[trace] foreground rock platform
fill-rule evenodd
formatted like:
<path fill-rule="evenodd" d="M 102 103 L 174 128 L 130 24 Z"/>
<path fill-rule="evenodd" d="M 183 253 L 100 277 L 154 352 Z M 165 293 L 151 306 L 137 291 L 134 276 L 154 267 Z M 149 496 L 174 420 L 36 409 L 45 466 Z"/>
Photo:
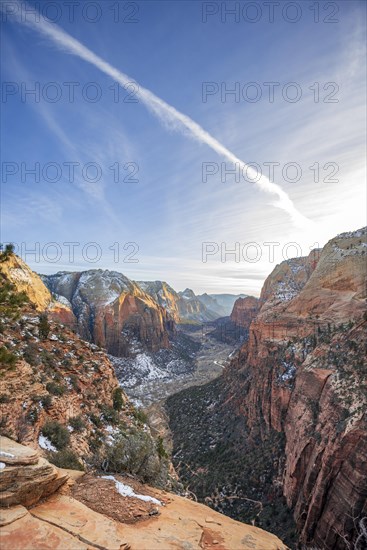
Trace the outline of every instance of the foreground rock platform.
<path fill-rule="evenodd" d="M 131 480 L 136 497 L 124 496 L 118 493 L 114 483 L 99 476 L 85 475 L 88 484 L 94 480 L 96 485 L 105 483 L 111 491 L 100 491 L 106 503 L 106 510 L 102 501 L 98 506 L 93 500 L 99 493 L 90 493 L 90 507 L 73 496 L 72 486 L 83 482 L 83 473 L 59 470 L 45 459 L 36 457 L 37 463 L 21 465 L 14 460 L 11 465 L 7 464 L 0 471 L 0 482 L 2 489 L 2 496 L 0 512 L 0 546 L 2 550 L 192 550 L 221 550 L 287 550 L 286 546 L 275 536 L 258 528 L 241 523 L 215 512 L 206 506 L 178 496 L 142 484 L 135 480 Z M 34 455 L 32 450 L 2 438 L 1 443 L 15 459 L 26 460 Z M 143 496 L 159 500 L 162 505 L 156 507 L 154 513 L 146 515 L 147 503 L 139 498 Z M 137 518 L 135 524 L 127 523 L 124 507 L 128 510 L 133 510 Z M 111 517 L 111 502 L 119 503 L 116 509 L 121 511 L 121 515 Z M 128 480 L 118 476 L 122 483 Z"/>

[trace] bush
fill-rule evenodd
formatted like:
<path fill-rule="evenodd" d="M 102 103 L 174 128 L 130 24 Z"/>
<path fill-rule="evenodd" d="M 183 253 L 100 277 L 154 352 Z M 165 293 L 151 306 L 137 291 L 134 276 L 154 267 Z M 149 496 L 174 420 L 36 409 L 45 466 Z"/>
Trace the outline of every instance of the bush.
<path fill-rule="evenodd" d="M 65 449 L 57 452 L 48 453 L 47 457 L 49 461 L 56 466 L 60 468 L 75 470 L 84 471 L 84 467 L 81 462 L 80 462 L 76 453 L 69 449 Z"/>
<path fill-rule="evenodd" d="M 14 367 L 18 360 L 18 356 L 13 353 L 12 352 L 7 350 L 8 349 L 4 346 L 3 345 L 0 349 L 0 364 L 7 367 Z"/>
<path fill-rule="evenodd" d="M 68 430 L 62 425 L 56 421 L 47 421 L 44 425 L 42 429 L 42 434 L 49 439 L 49 440 L 58 450 L 62 450 L 69 444 L 70 440 L 70 435 Z"/>
<path fill-rule="evenodd" d="M 54 382 L 48 382 L 46 385 L 46 387 L 47 391 L 53 395 L 58 396 L 62 396 L 66 391 L 66 387 L 58 384 Z"/>
<path fill-rule="evenodd" d="M 9 244 L 6 244 L 4 250 L 2 243 L 0 246 L 1 253 L 0 254 L 0 262 L 4 262 L 5 261 L 11 256 L 14 254 L 14 250 L 15 248 L 13 244 L 12 243 L 7 243 Z"/>
<path fill-rule="evenodd" d="M 156 443 L 157 451 L 160 458 L 167 458 L 168 456 L 167 452 L 164 446 L 163 438 L 160 436 L 158 436 Z"/>
<path fill-rule="evenodd" d="M 99 416 L 96 415 L 92 413 L 90 416 L 90 419 L 93 424 L 98 428 L 101 428 L 103 425 L 102 421 Z"/>
<path fill-rule="evenodd" d="M 77 432 L 82 432 L 86 427 L 81 415 L 77 415 L 79 416 L 71 417 L 69 420 L 69 425 Z"/>
<path fill-rule="evenodd" d="M 119 417 L 118 413 L 114 408 L 107 405 L 102 405 L 101 408 L 101 412 L 104 419 L 112 424 L 117 424 L 119 421 Z"/>
<path fill-rule="evenodd" d="M 116 411 L 120 411 L 121 410 L 124 403 L 122 389 L 119 387 L 113 391 L 113 407 Z"/>
<path fill-rule="evenodd" d="M 161 465 L 155 448 L 154 441 L 150 435 L 141 431 L 137 431 L 127 435 L 121 435 L 115 444 L 107 449 L 107 454 L 108 468 L 114 472 L 126 472 L 140 476 L 144 482 L 155 482 L 159 475 L 161 469 Z"/>
<path fill-rule="evenodd" d="M 48 394 L 46 394 L 42 396 L 40 401 L 44 409 L 48 410 L 52 405 L 52 397 Z"/>
<path fill-rule="evenodd" d="M 148 418 L 146 413 L 141 409 L 134 409 L 133 411 L 133 415 L 135 419 L 144 424 L 147 424 L 148 422 Z"/>
<path fill-rule="evenodd" d="M 38 349 L 36 345 L 32 343 L 27 345 L 27 346 L 23 352 L 23 356 L 24 360 L 32 366 L 36 366 L 39 365 L 40 361 Z"/>
<path fill-rule="evenodd" d="M 25 303 L 30 302 L 25 292 L 17 292 L 15 286 L 7 280 L 5 274 L 0 274 L 0 317 L 3 319 L 9 318 L 14 320 L 20 317 L 20 310 Z"/>
<path fill-rule="evenodd" d="M 26 420 L 32 424 L 35 424 L 38 420 L 39 417 L 38 410 L 35 406 L 28 411 L 26 416 Z"/>

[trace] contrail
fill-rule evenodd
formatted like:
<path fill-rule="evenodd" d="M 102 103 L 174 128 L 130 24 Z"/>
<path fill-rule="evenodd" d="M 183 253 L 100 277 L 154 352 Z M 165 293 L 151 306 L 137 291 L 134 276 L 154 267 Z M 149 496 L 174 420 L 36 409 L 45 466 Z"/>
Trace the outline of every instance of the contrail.
<path fill-rule="evenodd" d="M 40 21 L 28 21 L 23 8 L 26 3 L 15 0 L 10 4 L 17 8 L 13 14 L 18 22 L 36 31 L 49 39 L 61 50 L 80 58 L 96 67 L 124 87 L 135 81 L 138 86 L 137 94 L 144 105 L 158 118 L 165 124 L 169 124 L 174 129 L 187 135 L 207 145 L 217 153 L 236 165 L 248 175 L 261 190 L 276 197 L 275 205 L 288 213 L 295 224 L 302 227 L 309 226 L 311 221 L 298 211 L 287 193 L 278 185 L 271 181 L 264 175 L 259 176 L 256 170 L 240 159 L 209 133 L 193 120 L 170 105 L 142 86 L 133 79 L 108 63 L 55 24 L 51 23 L 40 14 Z M 5 9 L 2 3 L 2 12 Z"/>

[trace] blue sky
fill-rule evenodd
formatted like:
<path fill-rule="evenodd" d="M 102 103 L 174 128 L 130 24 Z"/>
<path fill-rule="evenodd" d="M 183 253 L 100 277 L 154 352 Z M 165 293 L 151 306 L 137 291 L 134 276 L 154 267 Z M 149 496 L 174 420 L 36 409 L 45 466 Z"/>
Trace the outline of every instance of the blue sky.
<path fill-rule="evenodd" d="M 281 2 L 271 23 L 264 2 L 257 2 L 259 21 L 254 23 L 221 13 L 223 2 L 120 2 L 119 20 L 114 22 L 113 1 L 97 2 L 98 12 L 80 1 L 72 18 L 62 1 L 57 13 L 48 1 L 37 3 L 52 18 L 60 17 L 55 25 L 138 84 L 125 90 L 97 67 L 70 53 L 40 32 L 42 21 L 26 26 L 19 5 L 3 1 L 2 42 L 2 167 L 1 242 L 23 243 L 22 255 L 37 272 L 99 268 L 111 268 L 137 280 L 163 279 L 179 290 L 189 286 L 198 292 L 241 292 L 258 295 L 265 277 L 285 256 L 306 255 L 316 242 L 321 246 L 335 234 L 365 225 L 364 103 L 365 3 L 350 1 L 331 3 L 339 9 L 335 16 L 325 2 L 320 2 L 320 21 L 315 23 L 310 1 L 299 2 L 300 20 L 291 24 L 292 10 L 281 13 L 289 2 Z M 224 175 L 224 168 L 234 168 L 234 164 L 164 115 L 155 116 L 137 93 L 143 87 L 197 123 L 241 161 L 257 163 L 268 177 L 268 162 L 275 162 L 274 181 L 292 199 L 295 209 L 310 222 L 298 225 L 287 211 L 274 205 L 275 197 L 245 179 Z M 218 172 L 203 179 L 203 162 Z M 40 171 L 39 182 L 27 171 L 38 163 Z M 207 81 L 215 92 L 203 99 L 203 87 Z M 269 102 L 269 82 L 279 82 L 274 89 L 274 102 Z M 39 86 L 39 98 L 21 92 Z M 70 262 L 68 242 L 74 242 L 75 260 Z M 134 182 L 122 180 L 138 167 Z M 203 20 L 203 13 L 217 7 L 219 11 Z M 240 98 L 224 94 L 237 86 Z M 113 168 L 120 166 L 120 181 L 115 182 Z M 39 243 L 40 254 L 24 254 Z M 286 165 L 293 162 L 303 173 L 296 182 L 296 167 Z M 203 246 L 214 253 L 202 260 Z M 269 243 L 274 243 L 275 256 L 271 259 Z M 70 176 L 70 163 L 75 163 L 73 182 Z M 257 102 L 250 100 L 255 92 L 262 94 Z M 74 85 L 74 101 L 70 102 L 70 87 Z M 127 102 L 129 91 L 137 102 Z M 336 23 L 324 23 L 323 19 L 337 19 Z M 237 256 L 224 253 L 236 248 Z M 300 101 L 290 101 L 301 91 Z M 5 14 L 17 10 L 15 17 Z M 249 2 L 240 2 L 241 10 Z M 95 92 L 101 96 L 92 102 Z"/>

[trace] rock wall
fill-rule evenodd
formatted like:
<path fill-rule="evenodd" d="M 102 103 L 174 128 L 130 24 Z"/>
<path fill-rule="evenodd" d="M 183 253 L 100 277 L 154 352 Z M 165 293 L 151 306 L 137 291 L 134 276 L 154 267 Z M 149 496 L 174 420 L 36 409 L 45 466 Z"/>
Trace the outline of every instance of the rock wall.
<path fill-rule="evenodd" d="M 259 299 L 251 296 L 248 296 L 243 298 L 238 298 L 235 303 L 230 317 L 231 321 L 237 325 L 245 329 L 249 329 L 250 325 L 252 321 L 256 316 L 258 312 L 260 304 Z"/>
<path fill-rule="evenodd" d="M 250 327 L 249 340 L 244 345 L 225 373 L 229 404 L 244 415 L 251 435 L 263 437 L 273 428 L 286 434 L 286 449 L 283 488 L 288 504 L 293 508 L 302 543 L 315 544 L 326 550 L 345 549 L 345 539 L 351 543 L 356 536 L 358 519 L 366 513 L 367 484 L 367 426 L 366 422 L 367 398 L 367 368 L 364 357 L 366 320 L 365 321 L 366 229 L 343 234 L 331 240 L 321 251 L 313 251 L 309 257 L 286 261 L 276 267 L 265 282 L 260 298 L 261 308 Z"/>

